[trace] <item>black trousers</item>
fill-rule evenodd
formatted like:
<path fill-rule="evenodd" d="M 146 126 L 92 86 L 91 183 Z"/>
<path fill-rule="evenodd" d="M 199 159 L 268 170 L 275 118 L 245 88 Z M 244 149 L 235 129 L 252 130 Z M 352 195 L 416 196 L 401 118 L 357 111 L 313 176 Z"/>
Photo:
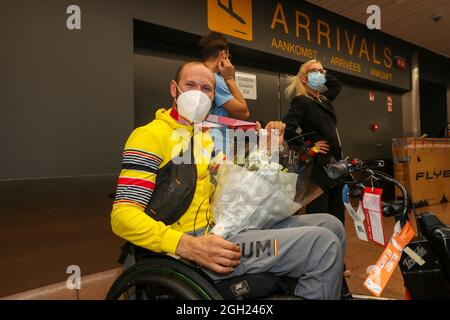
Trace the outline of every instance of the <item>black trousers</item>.
<path fill-rule="evenodd" d="M 331 189 L 327 188 L 323 188 L 323 194 L 307 205 L 306 209 L 306 213 L 328 213 L 338 218 L 345 226 L 345 215 L 344 206 L 342 200 L 342 187 L 343 186 L 339 185 Z"/>

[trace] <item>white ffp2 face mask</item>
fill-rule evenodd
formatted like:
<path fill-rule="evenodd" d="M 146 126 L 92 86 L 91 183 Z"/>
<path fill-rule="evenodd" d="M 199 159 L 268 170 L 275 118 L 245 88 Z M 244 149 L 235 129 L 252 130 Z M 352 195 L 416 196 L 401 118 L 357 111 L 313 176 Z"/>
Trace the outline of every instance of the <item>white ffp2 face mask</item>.
<path fill-rule="evenodd" d="M 177 87 L 181 93 L 177 99 L 177 107 L 179 115 L 180 115 L 191 123 L 200 122 L 204 121 L 210 110 L 211 109 L 212 101 L 206 94 L 199 90 L 192 90 L 183 92 Z"/>

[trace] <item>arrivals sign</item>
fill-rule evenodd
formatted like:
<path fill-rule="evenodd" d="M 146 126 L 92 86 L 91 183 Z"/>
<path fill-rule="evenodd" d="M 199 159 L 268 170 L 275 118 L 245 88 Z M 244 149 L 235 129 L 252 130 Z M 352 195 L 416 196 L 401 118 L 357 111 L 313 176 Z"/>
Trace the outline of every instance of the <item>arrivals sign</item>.
<path fill-rule="evenodd" d="M 377 30 L 370 30 L 365 24 L 361 24 L 318 7 L 304 1 L 292 0 L 187 0 L 177 3 L 177 9 L 170 8 L 169 2 L 161 0 L 151 0 L 153 5 L 147 4 L 148 13 L 142 12 L 143 7 L 136 7 L 135 15 L 143 20 L 200 35 L 204 35 L 212 30 L 226 34 L 230 42 L 234 44 L 302 62 L 312 59 L 318 59 L 326 68 L 406 90 L 411 90 L 410 60 L 412 45 Z M 369 17 L 365 8 L 361 8 L 361 15 L 364 21 Z M 385 12 L 381 11 L 381 22 Z M 294 75 L 299 70 L 291 70 Z"/>

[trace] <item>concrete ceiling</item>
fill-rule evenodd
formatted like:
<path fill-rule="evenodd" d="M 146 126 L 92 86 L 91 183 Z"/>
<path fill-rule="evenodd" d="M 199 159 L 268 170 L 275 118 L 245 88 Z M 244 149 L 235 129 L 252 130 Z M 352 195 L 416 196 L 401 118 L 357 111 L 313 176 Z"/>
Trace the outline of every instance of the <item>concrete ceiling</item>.
<path fill-rule="evenodd" d="M 378 5 L 381 10 L 381 31 L 407 41 L 416 45 L 450 58 L 450 0 L 305 0 L 309 2 L 358 22 L 365 24 L 369 14 L 366 13 L 367 7 L 371 5 Z M 432 16 L 442 16 L 439 22 L 433 22 Z"/>

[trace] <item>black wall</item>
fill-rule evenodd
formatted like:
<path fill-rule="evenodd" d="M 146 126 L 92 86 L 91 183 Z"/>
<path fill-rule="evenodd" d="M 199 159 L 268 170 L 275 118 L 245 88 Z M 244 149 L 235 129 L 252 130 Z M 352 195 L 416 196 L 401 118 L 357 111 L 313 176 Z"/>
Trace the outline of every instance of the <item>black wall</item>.
<path fill-rule="evenodd" d="M 444 85 L 450 85 L 450 59 L 422 48 L 418 48 L 419 56 L 419 75 L 421 80 L 437 83 Z"/>
<path fill-rule="evenodd" d="M 420 104 L 421 134 L 426 134 L 430 137 L 439 138 L 443 138 L 443 129 L 446 125 L 448 121 L 447 114 L 447 87 L 444 85 L 439 83 L 422 80 L 420 82 Z"/>
<path fill-rule="evenodd" d="M 1 110 L 0 125 L 0 144 L 3 154 L 0 169 L 0 179 L 10 179 L 107 174 L 117 173 L 120 163 L 120 150 L 133 123 L 132 14 L 131 6 L 123 1 L 98 0 L 94 1 L 82 0 L 75 2 L 81 7 L 82 29 L 71 31 L 66 28 L 66 7 L 73 3 L 66 1 L 0 1 L 0 8 L 0 66 L 0 106 Z"/>
<path fill-rule="evenodd" d="M 383 89 L 372 86 L 363 86 L 356 81 L 351 82 L 344 82 L 344 88 L 333 104 L 336 110 L 338 118 L 338 128 L 341 135 L 344 155 L 365 159 L 392 159 L 391 139 L 395 138 L 402 137 L 402 99 L 400 93 L 391 92 Z M 387 112 L 387 96 L 391 96 L 393 100 L 393 112 Z M 369 91 L 375 91 L 376 98 L 374 103 L 369 101 Z M 381 128 L 377 131 L 370 130 L 370 125 L 376 123 Z"/>
<path fill-rule="evenodd" d="M 424 49 L 419 49 L 420 91 L 420 105 L 421 133 L 426 134 L 430 137 L 438 137 L 443 134 L 442 130 L 448 121 L 448 117 L 447 112 L 448 108 L 447 103 L 447 87 L 450 87 L 450 60 L 442 56 L 433 53 Z"/>

